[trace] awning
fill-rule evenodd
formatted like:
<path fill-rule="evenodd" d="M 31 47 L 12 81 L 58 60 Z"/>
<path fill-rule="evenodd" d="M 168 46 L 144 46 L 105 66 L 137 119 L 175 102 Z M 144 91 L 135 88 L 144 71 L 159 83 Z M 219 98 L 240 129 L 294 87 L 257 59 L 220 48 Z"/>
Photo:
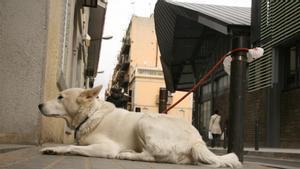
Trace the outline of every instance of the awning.
<path fill-rule="evenodd" d="M 192 87 L 194 81 L 200 78 L 207 68 L 213 64 L 217 57 L 226 53 L 231 47 L 231 38 L 240 34 L 250 34 L 250 8 L 212 5 L 175 2 L 168 0 L 158 0 L 154 11 L 155 27 L 159 46 L 161 54 L 161 61 L 165 77 L 166 85 L 168 90 L 173 92 L 176 90 L 187 90 Z"/>
<path fill-rule="evenodd" d="M 91 38 L 90 45 L 88 49 L 88 56 L 87 63 L 86 76 L 92 77 L 94 78 L 97 74 L 97 70 L 99 61 L 99 57 L 103 32 L 106 9 L 105 6 L 97 6 L 97 8 L 89 8 L 90 10 L 89 23 L 88 34 L 89 34 Z"/>

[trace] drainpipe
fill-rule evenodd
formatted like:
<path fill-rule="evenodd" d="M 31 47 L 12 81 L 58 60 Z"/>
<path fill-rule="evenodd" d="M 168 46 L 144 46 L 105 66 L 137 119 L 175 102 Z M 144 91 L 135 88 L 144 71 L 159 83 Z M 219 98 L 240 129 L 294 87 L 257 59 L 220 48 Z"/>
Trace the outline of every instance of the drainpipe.
<path fill-rule="evenodd" d="M 229 129 L 228 152 L 235 152 L 241 162 L 243 162 L 243 155 L 244 143 L 243 145 L 244 139 L 243 137 L 244 133 L 244 125 L 245 103 L 245 99 L 247 88 L 247 61 L 246 52 L 242 51 L 232 54 L 231 70 L 230 83 L 230 94 L 229 117 Z M 247 48 L 249 39 L 247 36 L 241 36 L 243 35 L 232 38 L 232 45 L 233 49 L 238 48 Z"/>

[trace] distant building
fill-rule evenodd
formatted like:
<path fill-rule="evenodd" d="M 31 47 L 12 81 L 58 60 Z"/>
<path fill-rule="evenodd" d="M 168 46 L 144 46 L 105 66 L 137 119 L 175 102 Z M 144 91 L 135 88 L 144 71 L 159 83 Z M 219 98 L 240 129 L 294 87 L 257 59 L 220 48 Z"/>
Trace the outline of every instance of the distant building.
<path fill-rule="evenodd" d="M 125 36 L 123 39 L 123 45 L 118 60 L 118 64 L 116 65 L 112 79 L 111 86 L 107 93 L 107 100 L 115 103 L 119 107 L 127 108 L 129 110 L 139 112 L 161 112 L 168 106 L 173 103 L 186 93 L 183 92 L 170 93 L 166 91 L 160 58 L 160 54 L 155 33 L 153 16 L 148 18 L 133 16 Z M 169 112 L 168 114 L 185 119 L 191 122 L 192 102 L 192 96 L 189 96 L 181 103 Z"/>
<path fill-rule="evenodd" d="M 27 0 L 26 2 L 14 1 L 0 1 L 0 8 L 1 12 L 0 19 L 1 24 L 0 29 L 0 67 L 1 71 L 0 76 L 1 81 L 0 112 L 0 143 L 25 143 L 34 144 L 53 141 L 59 143 L 72 141 L 72 136 L 66 135 L 64 131 L 65 123 L 62 119 L 48 118 L 44 118 L 38 110 L 37 105 L 42 102 L 56 97 L 59 91 L 72 87 L 90 87 L 96 74 L 99 58 L 100 47 L 106 8 L 106 2 L 103 0 L 92 0 L 88 1 L 76 0 Z"/>

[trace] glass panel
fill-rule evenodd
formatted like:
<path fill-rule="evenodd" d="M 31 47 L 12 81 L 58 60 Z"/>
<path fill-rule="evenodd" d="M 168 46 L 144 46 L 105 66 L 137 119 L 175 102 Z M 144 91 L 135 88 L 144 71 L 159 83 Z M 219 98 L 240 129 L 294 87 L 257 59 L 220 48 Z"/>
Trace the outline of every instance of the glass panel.
<path fill-rule="evenodd" d="M 219 85 L 219 80 L 215 80 L 214 83 L 214 87 L 213 85 L 214 90 L 213 90 L 215 94 L 217 93 L 218 83 Z"/>
<path fill-rule="evenodd" d="M 223 89 L 224 83 L 223 85 L 224 81 L 224 77 L 221 77 L 219 80 L 218 87 L 218 91 L 222 91 Z"/>
<path fill-rule="evenodd" d="M 201 113 L 200 118 L 201 122 L 205 121 L 204 120 L 204 104 L 202 102 L 200 110 Z"/>
<path fill-rule="evenodd" d="M 289 53 L 289 61 L 287 76 L 287 83 L 289 87 L 294 87 L 294 86 L 296 82 L 296 70 L 297 66 L 295 65 L 297 65 L 296 54 L 296 47 L 294 46 L 290 48 Z"/>
<path fill-rule="evenodd" d="M 229 76 L 225 76 L 221 77 L 218 81 L 218 91 L 221 92 L 228 88 L 229 86 Z"/>
<path fill-rule="evenodd" d="M 203 125 L 204 123 L 204 127 L 208 128 L 210 115 L 210 110 L 211 106 L 210 105 L 210 101 L 206 101 L 205 103 L 204 101 L 204 120 Z"/>
<path fill-rule="evenodd" d="M 202 96 L 205 97 L 209 96 L 209 95 L 211 92 L 211 84 L 210 83 L 205 85 L 202 87 Z"/>

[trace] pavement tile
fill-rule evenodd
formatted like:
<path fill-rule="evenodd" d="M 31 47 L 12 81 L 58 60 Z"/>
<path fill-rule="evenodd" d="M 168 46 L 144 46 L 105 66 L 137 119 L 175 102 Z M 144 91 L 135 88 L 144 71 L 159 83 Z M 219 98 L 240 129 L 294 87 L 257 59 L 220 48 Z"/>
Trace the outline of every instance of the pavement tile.
<path fill-rule="evenodd" d="M 39 152 L 40 147 L 30 147 L 4 153 L 0 153 L 0 169 L 213 169 L 212 167 L 205 165 L 181 165 L 161 163 L 134 161 L 111 159 L 98 158 L 68 155 L 65 156 L 61 155 L 44 155 Z M 256 161 L 254 162 L 244 162 L 243 168 L 248 169 L 269 169 L 274 167 L 266 165 Z M 292 166 L 287 168 L 296 168 Z"/>
<path fill-rule="evenodd" d="M 88 158 L 91 164 L 91 168 L 90 169 L 111 169 L 109 168 L 116 169 L 124 169 L 117 161 L 119 160 L 113 159 L 109 159 L 99 158 L 95 158 L 85 157 Z M 90 168 L 86 168 L 88 169 Z"/>
<path fill-rule="evenodd" d="M 20 162 L 29 160 L 36 157 L 40 154 L 37 150 L 39 148 L 35 147 L 33 148 L 26 148 L 14 151 L 12 151 L 4 153 L 0 153 L 0 167 L 1 167 L 14 164 L 16 163 L 20 163 Z"/>
<path fill-rule="evenodd" d="M 80 156 L 61 156 L 64 157 L 63 160 L 60 161 L 56 164 L 50 168 L 48 169 L 85 169 L 85 158 Z M 47 156 L 48 155 L 44 155 L 41 157 L 44 158 L 43 156 Z"/>
<path fill-rule="evenodd" d="M 51 165 L 57 162 L 55 161 L 62 160 L 63 158 L 63 156 L 59 157 L 50 156 L 40 157 L 42 156 L 37 156 L 33 158 L 30 158 L 32 159 L 22 161 L 8 165 L 5 167 L 2 168 L 5 169 L 51 169 L 53 165 Z"/>

